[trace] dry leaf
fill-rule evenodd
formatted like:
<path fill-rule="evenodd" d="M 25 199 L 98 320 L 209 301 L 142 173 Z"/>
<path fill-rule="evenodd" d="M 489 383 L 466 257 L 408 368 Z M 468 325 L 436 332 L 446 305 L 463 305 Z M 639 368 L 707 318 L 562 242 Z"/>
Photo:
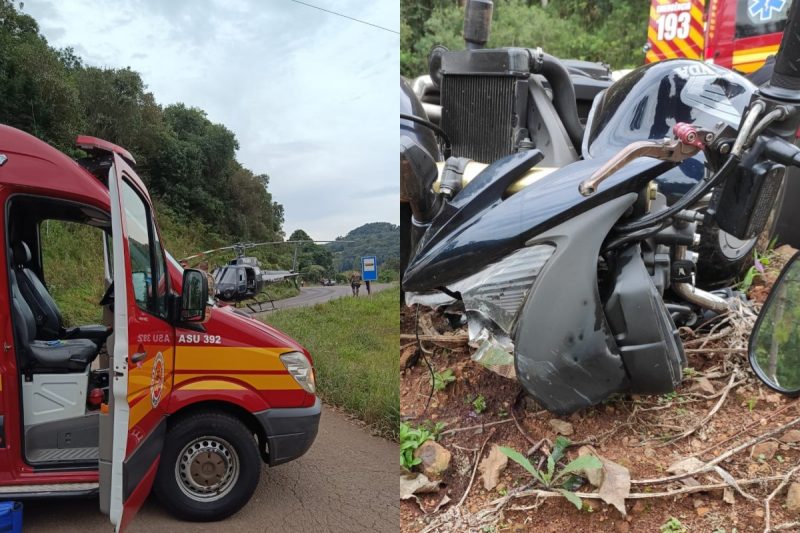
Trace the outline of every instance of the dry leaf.
<path fill-rule="evenodd" d="M 602 467 L 594 469 L 584 469 L 583 473 L 591 484 L 599 487 L 598 496 L 606 503 L 614 506 L 622 515 L 626 516 L 625 500 L 630 493 L 630 474 L 627 468 L 615 462 L 600 456 L 590 446 L 582 446 L 578 451 L 578 456 L 594 455 L 601 461 Z"/>
<path fill-rule="evenodd" d="M 499 482 L 500 473 L 506 468 L 508 461 L 508 457 L 499 449 L 501 448 L 494 443 L 487 457 L 482 460 L 478 468 L 481 473 L 484 487 L 487 491 L 493 490 Z"/>
<path fill-rule="evenodd" d="M 600 457 L 603 464 L 603 480 L 599 489 L 599 495 L 603 501 L 614 506 L 623 516 L 626 516 L 625 500 L 630 493 L 631 484 L 629 470 L 625 467 L 608 459 Z"/>

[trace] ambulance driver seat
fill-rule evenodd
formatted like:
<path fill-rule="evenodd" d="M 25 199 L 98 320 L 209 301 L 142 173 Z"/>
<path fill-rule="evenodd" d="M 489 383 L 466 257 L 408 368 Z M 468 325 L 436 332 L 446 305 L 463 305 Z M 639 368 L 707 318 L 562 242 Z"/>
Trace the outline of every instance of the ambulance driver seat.
<path fill-rule="evenodd" d="M 89 339 L 99 346 L 103 344 L 112 330 L 102 325 L 95 325 L 81 326 L 68 329 L 64 327 L 62 315 L 56 303 L 34 271 L 26 266 L 31 261 L 31 251 L 25 242 L 19 240 L 12 248 L 14 267 L 20 291 L 24 299 L 33 315 L 36 331 L 35 339 L 44 340 L 69 339 Z"/>
<path fill-rule="evenodd" d="M 98 345 L 88 339 L 76 339 L 45 341 L 35 339 L 36 333 L 36 322 L 30 308 L 20 292 L 17 280 L 18 271 L 12 270 L 9 275 L 12 291 L 12 312 L 16 349 L 21 367 L 20 371 L 26 375 L 39 374 L 73 372 L 85 372 L 100 350 Z"/>

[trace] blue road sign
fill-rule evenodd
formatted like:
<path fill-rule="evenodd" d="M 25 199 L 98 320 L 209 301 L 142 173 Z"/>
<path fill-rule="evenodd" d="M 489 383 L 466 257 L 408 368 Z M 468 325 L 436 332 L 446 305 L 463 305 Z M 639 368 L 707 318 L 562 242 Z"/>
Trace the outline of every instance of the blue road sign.
<path fill-rule="evenodd" d="M 365 281 L 377 281 L 378 277 L 378 273 L 377 260 L 376 256 L 367 256 L 361 258 L 361 263 L 362 279 Z"/>

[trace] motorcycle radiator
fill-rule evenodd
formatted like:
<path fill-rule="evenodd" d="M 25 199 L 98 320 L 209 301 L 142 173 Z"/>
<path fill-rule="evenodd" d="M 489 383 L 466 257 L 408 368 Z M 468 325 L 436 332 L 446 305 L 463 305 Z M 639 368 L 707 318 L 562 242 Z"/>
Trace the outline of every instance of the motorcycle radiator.
<path fill-rule="evenodd" d="M 445 75 L 442 82 L 442 122 L 444 130 L 451 133 L 452 155 L 484 162 L 490 162 L 510 154 L 513 149 L 513 118 L 512 113 L 515 78 L 507 76 L 473 76 Z"/>
<path fill-rule="evenodd" d="M 520 140 L 526 136 L 529 60 L 528 55 L 519 49 L 483 50 L 445 52 L 442 57 L 441 86 L 442 126 L 451 138 L 452 156 L 463 157 L 482 162 L 491 162 L 515 152 Z"/>

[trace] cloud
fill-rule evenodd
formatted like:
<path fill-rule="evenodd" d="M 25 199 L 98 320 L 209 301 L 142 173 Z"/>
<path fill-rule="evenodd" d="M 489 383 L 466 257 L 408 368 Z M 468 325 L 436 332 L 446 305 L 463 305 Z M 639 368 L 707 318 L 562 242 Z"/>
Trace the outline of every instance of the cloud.
<path fill-rule="evenodd" d="M 112 4 L 102 0 L 65 1 L 27 0 L 24 11 L 35 17 L 48 41 L 57 48 L 71 46 L 89 65 L 138 70 L 160 104 L 180 102 L 206 110 L 210 119 L 224 124 L 236 134 L 240 147 L 237 158 L 256 173 L 269 173 L 271 193 L 285 207 L 287 234 L 299 227 L 318 239 L 331 239 L 369 221 L 399 222 L 397 153 L 399 36 L 287 0 L 202 0 L 196 1 L 120 0 Z M 395 0 L 364 2 L 357 0 L 316 0 L 317 5 L 397 30 L 399 26 L 399 3 Z"/>

